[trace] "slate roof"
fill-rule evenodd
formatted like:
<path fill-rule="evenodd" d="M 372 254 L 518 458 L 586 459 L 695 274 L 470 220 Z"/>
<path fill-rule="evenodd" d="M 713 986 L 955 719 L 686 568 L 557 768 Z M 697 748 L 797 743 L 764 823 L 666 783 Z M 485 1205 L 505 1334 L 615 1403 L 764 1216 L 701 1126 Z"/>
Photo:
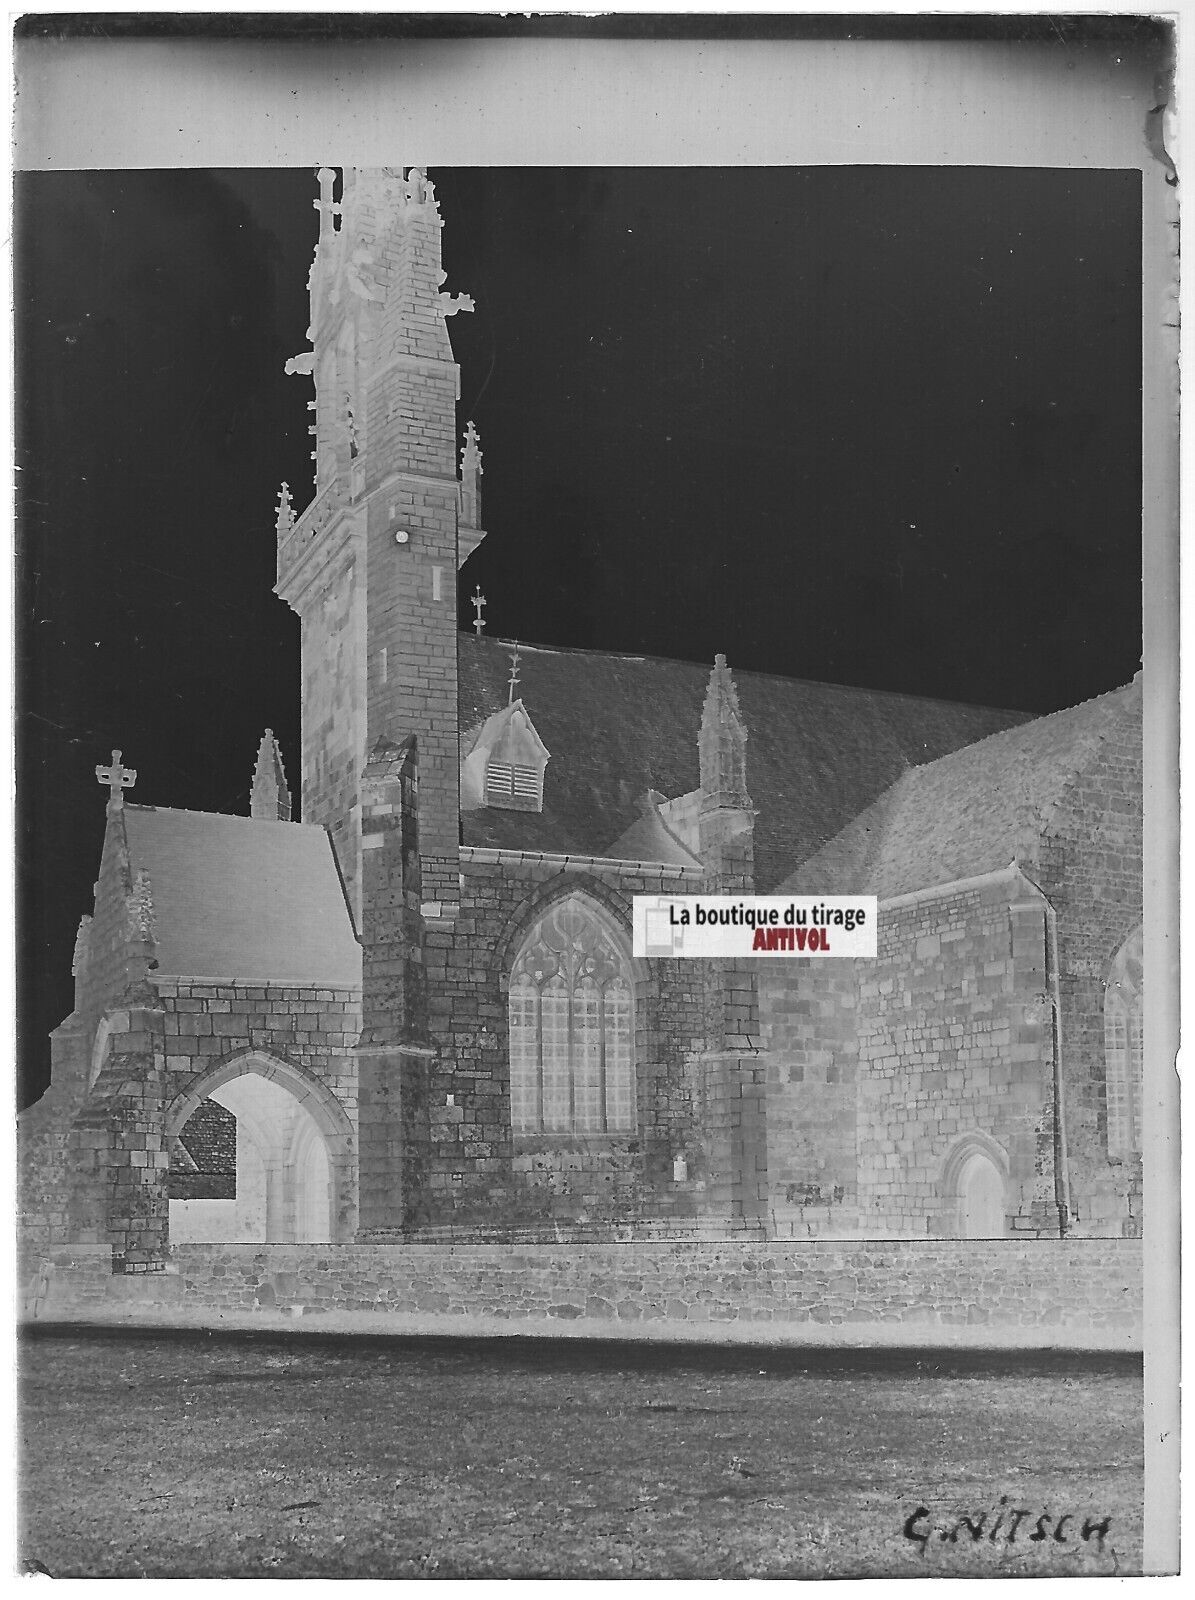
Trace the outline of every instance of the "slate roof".
<path fill-rule="evenodd" d="M 1141 713 L 1140 676 L 1132 684 L 1074 707 L 994 735 L 903 775 L 888 791 L 792 874 L 781 887 L 789 893 L 869 893 L 885 898 L 997 870 L 1016 860 L 1028 866 L 1070 781 L 1096 758 L 1100 745 L 1125 716 Z"/>
<path fill-rule="evenodd" d="M 173 1150 L 168 1181 L 170 1199 L 236 1199 L 236 1120 L 232 1113 L 210 1099 L 201 1102 L 181 1132 Z"/>
<path fill-rule="evenodd" d="M 465 844 L 601 856 L 640 836 L 638 799 L 652 787 L 672 799 L 698 787 L 698 735 L 710 664 L 520 645 L 520 693 L 549 751 L 542 814 L 483 808 L 462 816 Z M 756 818 L 755 847 L 757 889 L 770 890 L 895 782 L 904 771 L 1026 719 L 1021 713 L 735 670 L 731 665 L 747 730 L 747 778 Z M 462 633 L 459 652 L 460 726 L 471 729 L 506 702 L 511 642 Z"/>
<path fill-rule="evenodd" d="M 361 957 L 329 835 L 323 827 L 127 804 L 123 810 L 132 868 L 149 874 L 160 973 L 228 977 L 257 982 L 268 980 L 345 987 L 361 983 Z"/>
<path fill-rule="evenodd" d="M 196 1108 L 180 1133 L 172 1155 L 169 1183 L 170 1199 L 220 1198 L 235 1198 L 237 1131 L 235 1115 L 213 1100 L 204 1100 Z"/>

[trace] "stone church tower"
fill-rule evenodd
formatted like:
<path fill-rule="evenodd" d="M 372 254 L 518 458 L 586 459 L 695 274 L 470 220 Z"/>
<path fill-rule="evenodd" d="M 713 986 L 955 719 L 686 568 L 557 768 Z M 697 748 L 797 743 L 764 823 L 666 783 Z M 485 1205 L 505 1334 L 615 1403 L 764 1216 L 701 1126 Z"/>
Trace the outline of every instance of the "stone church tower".
<path fill-rule="evenodd" d="M 481 541 L 476 439 L 470 428 L 463 485 L 456 469 L 458 377 L 445 317 L 473 306 L 468 297 L 443 294 L 439 213 L 433 186 L 418 169 L 345 170 L 339 202 L 333 170 L 320 171 L 319 238 L 310 277 L 312 349 L 287 363 L 287 371 L 313 377 L 314 499 L 296 519 L 284 484 L 278 511 L 278 592 L 302 622 L 301 820 L 330 828 L 358 930 L 363 926 L 362 817 L 367 762 L 374 748 L 407 746 L 417 765 L 419 833 L 403 847 L 418 852 L 418 894 L 426 915 L 452 915 L 459 899 L 459 770 L 457 740 L 457 568 Z"/>

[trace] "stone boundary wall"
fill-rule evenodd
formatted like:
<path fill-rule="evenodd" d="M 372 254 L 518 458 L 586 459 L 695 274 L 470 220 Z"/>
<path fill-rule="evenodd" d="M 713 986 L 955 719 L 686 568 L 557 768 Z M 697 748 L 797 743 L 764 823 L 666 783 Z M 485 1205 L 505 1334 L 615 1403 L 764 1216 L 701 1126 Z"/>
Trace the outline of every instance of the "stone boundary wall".
<path fill-rule="evenodd" d="M 996 882 L 953 890 L 889 908 L 881 920 L 878 962 L 861 978 L 857 1016 L 859 1088 L 858 1201 L 862 1228 L 955 1235 L 958 1198 L 947 1176 L 950 1152 L 977 1137 L 990 1139 L 1004 1153 L 1005 1226 L 1011 1230 L 1057 1236 L 1059 1225 L 1054 1197 L 1052 1036 L 1049 1010 L 1044 1001 L 1044 919 L 1039 897 L 1019 883 Z"/>
<path fill-rule="evenodd" d="M 103 1251 L 64 1247 L 45 1259 L 28 1290 L 27 1319 L 65 1322 L 117 1321 L 208 1326 L 300 1326 L 308 1330 L 705 1339 L 832 1345 L 947 1345 L 1140 1349 L 1142 1338 L 1141 1250 L 1139 1240 L 1002 1241 L 968 1242 L 639 1243 L 616 1245 L 354 1245 L 332 1246 L 191 1244 L 174 1247 L 169 1271 L 144 1278 L 112 1277 Z"/>

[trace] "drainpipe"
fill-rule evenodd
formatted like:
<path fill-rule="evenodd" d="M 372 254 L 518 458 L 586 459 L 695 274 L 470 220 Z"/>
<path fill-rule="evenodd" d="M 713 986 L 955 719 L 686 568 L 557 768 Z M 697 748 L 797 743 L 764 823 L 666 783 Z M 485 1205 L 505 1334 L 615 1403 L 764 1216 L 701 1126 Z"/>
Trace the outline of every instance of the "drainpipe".
<path fill-rule="evenodd" d="M 1046 970 L 1051 999 L 1054 1101 L 1054 1130 L 1055 1198 L 1058 1211 L 1060 1236 L 1066 1237 L 1072 1215 L 1062 1062 L 1062 1013 L 1060 993 L 1056 909 L 1041 887 L 1027 875 L 1022 867 L 1021 874 L 1042 900 L 1045 914 L 1046 932 Z"/>

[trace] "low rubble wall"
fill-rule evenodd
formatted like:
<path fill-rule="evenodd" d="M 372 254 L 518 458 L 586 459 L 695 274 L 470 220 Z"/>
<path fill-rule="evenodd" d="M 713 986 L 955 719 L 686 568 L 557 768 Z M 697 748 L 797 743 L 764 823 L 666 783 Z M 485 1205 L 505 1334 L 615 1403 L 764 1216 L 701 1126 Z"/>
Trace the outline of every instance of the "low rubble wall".
<path fill-rule="evenodd" d="M 613 1245 L 407 1244 L 285 1245 L 191 1243 L 174 1247 L 167 1272 L 113 1276 L 107 1251 L 96 1247 L 63 1247 L 47 1253 L 26 1290 L 25 1316 L 29 1320 L 258 1327 L 282 1325 L 329 1331 L 547 1335 L 780 1342 L 787 1344 L 1140 1349 L 1142 1334 L 1140 1241 L 1131 1240 L 1007 1241 L 636 1242 Z"/>

